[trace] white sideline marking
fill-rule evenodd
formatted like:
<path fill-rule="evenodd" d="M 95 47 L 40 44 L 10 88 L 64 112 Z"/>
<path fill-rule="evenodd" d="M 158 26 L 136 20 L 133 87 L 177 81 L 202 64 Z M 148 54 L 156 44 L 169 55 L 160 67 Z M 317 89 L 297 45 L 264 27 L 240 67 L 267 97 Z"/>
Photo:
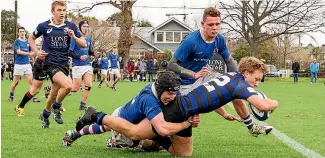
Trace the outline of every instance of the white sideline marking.
<path fill-rule="evenodd" d="M 290 147 L 294 149 L 300 153 L 301 154 L 309 158 L 325 158 L 322 156 L 318 153 L 310 149 L 309 149 L 303 145 L 293 139 L 289 137 L 285 134 L 275 128 L 273 128 L 273 130 L 271 132 L 274 136 L 286 144 Z M 267 123 L 260 121 L 257 120 L 253 118 L 255 123 L 256 121 L 259 124 L 264 125 L 268 125 Z M 229 105 L 233 110 L 234 108 L 232 104 L 233 103 L 228 103 L 228 107 Z"/>

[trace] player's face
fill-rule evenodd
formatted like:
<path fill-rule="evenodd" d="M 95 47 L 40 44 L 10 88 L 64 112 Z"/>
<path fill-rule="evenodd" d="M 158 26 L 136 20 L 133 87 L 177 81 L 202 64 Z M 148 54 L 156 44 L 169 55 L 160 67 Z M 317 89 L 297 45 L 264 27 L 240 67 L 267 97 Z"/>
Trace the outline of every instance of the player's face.
<path fill-rule="evenodd" d="M 171 91 L 164 91 L 161 96 L 161 98 L 160 98 L 162 103 L 165 105 L 167 105 L 167 104 L 175 99 L 177 92 Z"/>
<path fill-rule="evenodd" d="M 64 6 L 58 5 L 57 4 L 52 12 L 53 15 L 55 20 L 58 22 L 60 22 L 60 23 L 64 21 L 66 14 L 66 7 Z"/>
<path fill-rule="evenodd" d="M 113 48 L 113 52 L 116 53 L 117 53 L 118 49 L 117 51 L 117 48 Z"/>
<path fill-rule="evenodd" d="M 254 87 L 258 87 L 258 86 L 260 82 L 263 77 L 263 73 L 259 70 L 256 70 L 252 73 L 246 72 L 243 74 L 245 78 L 245 80 L 250 86 Z"/>
<path fill-rule="evenodd" d="M 25 31 L 24 29 L 19 29 L 18 32 L 19 37 L 21 38 L 25 37 L 26 32 Z"/>
<path fill-rule="evenodd" d="M 221 21 L 220 17 L 212 17 L 208 16 L 203 22 L 202 20 L 203 31 L 205 32 L 205 36 L 207 36 L 206 39 L 211 39 L 215 38 L 220 30 Z"/>
<path fill-rule="evenodd" d="M 83 24 L 81 27 L 81 29 L 82 33 L 86 35 L 88 33 L 89 25 L 87 24 Z"/>

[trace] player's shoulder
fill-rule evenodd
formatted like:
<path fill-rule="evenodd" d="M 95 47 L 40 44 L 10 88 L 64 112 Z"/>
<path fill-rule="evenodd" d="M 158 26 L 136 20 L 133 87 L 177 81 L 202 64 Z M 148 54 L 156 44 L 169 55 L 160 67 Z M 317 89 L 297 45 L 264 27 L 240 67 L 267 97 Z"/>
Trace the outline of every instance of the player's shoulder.
<path fill-rule="evenodd" d="M 75 24 L 71 22 L 66 20 L 66 21 L 63 22 L 68 26 L 75 27 L 76 27 L 76 24 Z"/>
<path fill-rule="evenodd" d="M 218 33 L 215 39 L 216 40 L 225 40 L 224 35 L 222 33 Z"/>
<path fill-rule="evenodd" d="M 195 41 L 193 42 L 197 41 L 198 38 L 201 38 L 200 31 L 201 30 L 197 30 L 195 31 L 194 31 L 190 33 L 186 36 L 185 35 L 184 41 L 191 41 L 189 42 Z"/>

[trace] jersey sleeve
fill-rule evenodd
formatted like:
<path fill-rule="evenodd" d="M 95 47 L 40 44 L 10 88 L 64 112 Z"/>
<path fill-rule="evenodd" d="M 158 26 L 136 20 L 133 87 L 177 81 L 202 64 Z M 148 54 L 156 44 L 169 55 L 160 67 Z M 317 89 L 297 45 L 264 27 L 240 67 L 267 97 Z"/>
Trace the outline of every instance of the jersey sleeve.
<path fill-rule="evenodd" d="M 223 59 L 227 59 L 230 55 L 229 51 L 227 47 L 226 42 L 224 38 L 224 36 L 220 35 L 218 35 L 218 42 L 217 40 L 218 48 L 217 46 L 218 50 L 218 54 L 219 54 L 221 55 Z"/>
<path fill-rule="evenodd" d="M 73 25 L 72 31 L 73 30 L 76 37 L 80 38 L 82 36 L 80 31 L 79 31 L 77 26 L 74 24 Z"/>
<path fill-rule="evenodd" d="M 16 52 L 19 48 L 20 50 L 20 45 L 17 39 L 16 41 L 15 39 L 14 44 L 14 49 Z"/>
<path fill-rule="evenodd" d="M 33 35 L 36 39 L 37 38 L 43 35 L 44 33 L 44 26 L 43 28 L 42 24 L 43 23 L 39 24 L 35 30 L 34 29 Z"/>
<path fill-rule="evenodd" d="M 69 50 L 72 51 L 75 49 L 76 41 L 73 39 L 71 39 L 70 46 L 69 45 Z"/>
<path fill-rule="evenodd" d="M 245 83 L 240 83 L 235 89 L 233 95 L 235 99 L 242 99 L 246 100 L 251 96 L 253 95 L 257 95 L 257 91 L 252 87 Z"/>
<path fill-rule="evenodd" d="M 191 40 L 186 39 L 184 40 L 183 40 L 178 48 L 174 54 L 174 55 L 177 59 L 178 60 L 182 62 L 184 62 L 190 55 L 193 51 L 193 47 L 192 42 L 189 41 Z"/>
<path fill-rule="evenodd" d="M 143 103 L 141 107 L 142 107 L 145 114 L 149 121 L 150 121 L 155 117 L 161 112 L 162 112 L 162 111 L 159 104 L 155 98 L 153 97 L 155 96 L 147 96 L 143 98 L 142 103 Z"/>

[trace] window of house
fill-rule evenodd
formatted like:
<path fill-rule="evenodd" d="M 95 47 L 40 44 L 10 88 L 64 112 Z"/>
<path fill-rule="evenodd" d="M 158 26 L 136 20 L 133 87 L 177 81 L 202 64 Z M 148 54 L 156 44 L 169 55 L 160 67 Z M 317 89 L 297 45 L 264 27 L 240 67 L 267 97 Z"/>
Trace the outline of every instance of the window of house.
<path fill-rule="evenodd" d="M 173 32 L 166 32 L 166 42 L 174 42 L 173 39 Z"/>
<path fill-rule="evenodd" d="M 157 37 L 156 41 L 159 42 L 164 42 L 164 32 L 157 32 Z"/>
<path fill-rule="evenodd" d="M 181 32 L 174 32 L 174 42 L 180 42 L 181 40 Z"/>
<path fill-rule="evenodd" d="M 190 33 L 186 32 L 182 32 L 182 41 L 185 37 L 186 36 Z"/>

